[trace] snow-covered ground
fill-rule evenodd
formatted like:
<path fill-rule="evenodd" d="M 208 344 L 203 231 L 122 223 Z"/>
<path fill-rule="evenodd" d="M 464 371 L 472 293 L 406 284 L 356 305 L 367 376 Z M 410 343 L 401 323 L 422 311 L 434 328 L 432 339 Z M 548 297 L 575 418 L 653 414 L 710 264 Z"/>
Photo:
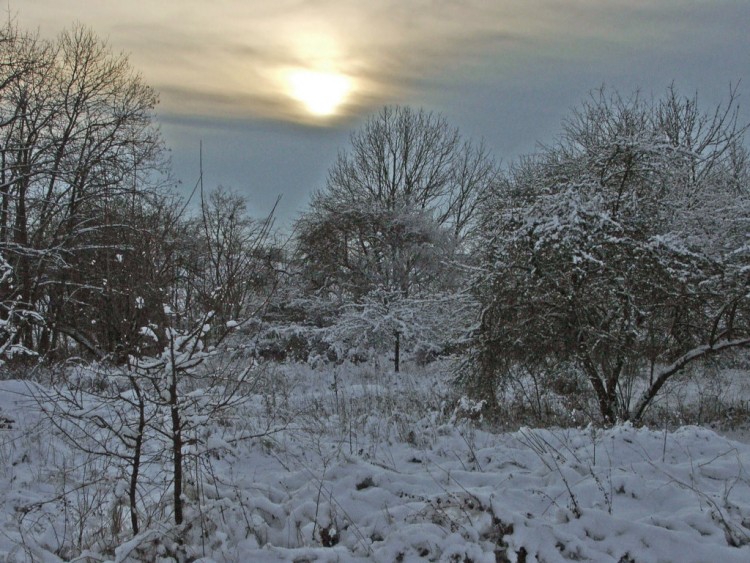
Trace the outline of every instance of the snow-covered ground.
<path fill-rule="evenodd" d="M 207 452 L 189 466 L 185 497 L 188 505 L 182 550 L 186 559 L 203 561 L 384 562 L 433 561 L 468 562 L 524 561 L 750 562 L 750 446 L 694 425 L 669 431 L 620 425 L 610 429 L 527 429 L 499 434 L 479 430 L 457 410 L 442 379 L 429 371 L 391 375 L 361 368 L 317 370 L 286 365 L 272 374 L 263 393 L 248 397 L 232 418 L 207 422 L 201 430 Z M 109 465 L 65 443 L 43 419 L 29 393 L 36 388 L 20 381 L 1 381 L 0 396 L 0 561 L 115 561 L 167 560 L 168 538 L 176 535 L 170 523 L 168 456 L 155 457 L 143 467 L 151 487 L 143 510 L 153 516 L 134 540 L 130 538 L 125 507 L 121 502 L 122 476 Z M 265 435 L 236 442 L 232 419 Z"/>

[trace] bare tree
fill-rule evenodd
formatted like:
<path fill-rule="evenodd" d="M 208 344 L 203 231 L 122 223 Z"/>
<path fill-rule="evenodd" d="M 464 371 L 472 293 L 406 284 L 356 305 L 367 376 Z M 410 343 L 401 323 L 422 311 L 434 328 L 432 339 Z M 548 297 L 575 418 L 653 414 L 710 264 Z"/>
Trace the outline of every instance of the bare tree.
<path fill-rule="evenodd" d="M 144 444 L 147 438 L 147 425 L 152 424 L 155 413 L 142 388 L 142 383 L 134 373 L 126 370 L 113 370 L 96 374 L 101 381 L 85 384 L 78 382 L 67 382 L 50 390 L 37 386 L 34 396 L 41 410 L 53 426 L 75 449 L 95 458 L 103 458 L 109 460 L 127 475 L 127 504 L 130 514 L 131 535 L 136 536 L 140 530 L 143 509 L 141 499 L 149 497 L 143 490 L 141 475 L 145 464 Z M 92 368 L 81 368 L 81 371 L 96 371 Z M 113 501 L 119 503 L 120 498 Z"/>
<path fill-rule="evenodd" d="M 63 338 L 76 340 L 83 347 L 111 351 L 112 345 L 94 324 L 100 316 L 96 305 L 104 303 L 111 271 L 118 268 L 130 249 L 122 240 L 134 213 L 142 208 L 134 202 L 155 190 L 154 173 L 162 168 L 162 142 L 152 119 L 157 95 L 135 74 L 125 56 L 113 54 L 106 44 L 83 26 L 75 26 L 53 42 L 45 42 L 24 34 L 7 32 L 5 41 L 0 42 L 6 74 L 0 94 L 0 137 L 2 160 L 0 202 L 0 251 L 13 268 L 15 282 L 4 299 L 17 302 L 46 321 L 23 324 L 13 336 L 27 348 L 44 353 L 57 347 Z"/>
<path fill-rule="evenodd" d="M 245 197 L 219 186 L 202 201 L 200 217 L 188 220 L 187 224 L 191 237 L 191 251 L 185 262 L 189 275 L 186 297 L 190 299 L 193 316 L 200 316 L 212 310 L 218 336 L 227 323 L 252 316 L 257 309 L 263 306 L 276 287 L 277 277 L 274 269 L 273 254 L 269 243 L 272 230 L 274 209 L 263 219 L 253 219 L 248 213 Z"/>

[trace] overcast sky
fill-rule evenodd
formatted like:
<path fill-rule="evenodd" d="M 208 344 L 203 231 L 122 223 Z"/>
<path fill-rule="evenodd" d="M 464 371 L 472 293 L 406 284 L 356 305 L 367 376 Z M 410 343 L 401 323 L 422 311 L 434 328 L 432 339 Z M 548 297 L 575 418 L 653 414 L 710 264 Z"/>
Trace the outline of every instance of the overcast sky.
<path fill-rule="evenodd" d="M 91 27 L 117 51 L 129 52 L 132 64 L 161 95 L 159 116 L 166 142 L 172 150 L 174 173 L 188 193 L 198 177 L 198 146 L 203 141 L 205 183 L 210 187 L 221 184 L 246 194 L 256 215 L 268 210 L 278 194 L 283 194 L 278 220 L 287 224 L 303 209 L 312 190 L 323 186 L 328 167 L 366 116 L 385 104 L 407 104 L 441 112 L 467 137 L 484 141 L 505 162 L 534 150 L 538 141 L 551 142 L 567 112 L 603 83 L 627 94 L 637 89 L 648 95 L 660 95 L 673 82 L 682 93 L 698 94 L 706 109 L 726 99 L 731 84 L 740 83 L 742 119 L 750 118 L 750 0 L 211 0 L 10 0 L 9 7 L 21 27 L 51 38 L 77 20 Z"/>

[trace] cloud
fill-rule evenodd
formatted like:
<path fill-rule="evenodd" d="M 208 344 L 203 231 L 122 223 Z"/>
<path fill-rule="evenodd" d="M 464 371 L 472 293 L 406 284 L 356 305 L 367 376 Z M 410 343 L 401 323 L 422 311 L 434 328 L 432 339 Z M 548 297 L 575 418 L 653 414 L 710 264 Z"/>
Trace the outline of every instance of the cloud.
<path fill-rule="evenodd" d="M 374 3 L 357 0 L 218 0 L 208 3 L 203 0 L 129 0 L 125 2 L 91 2 L 87 0 L 37 0 L 18 9 L 21 25 L 39 26 L 43 34 L 55 33 L 74 14 L 109 40 L 113 47 L 131 52 L 133 63 L 162 95 L 163 112 L 310 122 L 302 106 L 290 96 L 282 76 L 285 69 L 306 68 L 346 74 L 355 86 L 342 110 L 343 117 L 364 112 L 384 103 L 405 102 L 439 83 L 445 75 L 471 72 L 475 67 L 483 72 L 518 73 L 531 58 L 583 59 L 602 56 L 609 52 L 662 45 L 681 45 L 686 30 L 702 21 L 720 5 L 739 11 L 743 2 L 651 0 L 541 0 L 489 2 L 482 0 L 382 0 Z"/>

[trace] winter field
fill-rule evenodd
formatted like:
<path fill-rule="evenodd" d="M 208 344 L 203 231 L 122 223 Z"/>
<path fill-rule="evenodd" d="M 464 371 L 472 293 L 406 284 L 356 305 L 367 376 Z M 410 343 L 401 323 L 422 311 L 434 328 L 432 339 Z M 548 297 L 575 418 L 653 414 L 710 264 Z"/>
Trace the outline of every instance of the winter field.
<path fill-rule="evenodd" d="M 0 562 L 407 562 L 608 561 L 617 562 L 750 562 L 750 161 L 739 82 L 707 82 L 716 105 L 704 108 L 698 94 L 683 95 L 673 81 L 660 96 L 653 83 L 620 92 L 604 85 L 591 91 L 529 155 L 495 154 L 489 142 L 468 139 L 443 115 L 424 108 L 380 104 L 379 82 L 357 58 L 368 93 L 315 123 L 282 109 L 280 85 L 264 87 L 269 104 L 242 93 L 174 87 L 184 111 L 157 112 L 159 95 L 121 49 L 78 22 L 53 39 L 19 28 L 10 6 L 0 43 Z M 232 147 L 269 163 L 265 148 L 279 145 L 279 176 L 243 174 L 241 187 L 211 186 L 218 171 L 231 169 L 213 123 L 234 99 L 251 105 L 223 117 Z M 207 146 L 205 187 L 202 139 L 192 148 L 180 132 L 178 146 L 193 162 L 191 177 L 176 175 L 159 115 L 171 115 L 168 127 L 210 129 L 219 145 Z M 296 190 L 301 211 L 284 226 L 274 223 L 280 198 L 258 218 L 263 192 L 277 181 Z M 298 63 L 319 61 L 262 35 L 280 69 L 255 74 L 282 77 Z M 316 151 L 279 141 L 274 122 L 306 143 L 328 130 Z M 518 129 L 488 114 L 487 126 L 506 133 L 541 131 L 516 114 Z M 403 73 L 403 95 L 382 95 L 382 102 L 411 99 L 411 85 L 436 83 Z M 328 173 L 303 172 L 298 182 L 285 179 L 293 167 L 330 160 Z M 215 102 L 217 114 L 197 115 L 189 93 Z M 356 122 L 347 144 L 334 153 L 325 147 Z M 260 59 L 255 48 L 230 50 L 252 62 Z M 255 104 L 272 112 L 256 122 Z M 244 145 L 240 123 L 254 130 Z M 482 24 L 479 36 L 497 36 Z"/>
<path fill-rule="evenodd" d="M 185 444 L 185 521 L 179 530 L 171 522 L 169 455 L 158 435 L 146 441 L 138 490 L 141 531 L 133 538 L 127 507 L 127 465 L 115 455 L 101 455 L 103 424 L 88 426 L 86 436 L 64 421 L 53 424 L 40 410 L 50 410 L 51 386 L 18 380 L 0 381 L 0 561 L 176 561 L 404 562 L 411 561 L 490 562 L 502 561 L 739 562 L 750 561 L 750 448 L 744 428 L 748 372 L 736 371 L 678 382 L 657 405 L 679 422 L 681 416 L 716 424 L 639 428 L 626 424 L 604 429 L 589 427 L 509 428 L 491 431 L 477 419 L 471 403 L 455 396 L 448 383 L 448 368 L 436 363 L 399 374 L 362 366 L 314 368 L 287 364 L 261 370 L 256 382 L 220 417 L 198 420 Z M 104 417 L 115 415 L 97 403 L 102 383 L 93 371 L 77 371 L 73 379 L 79 389 L 92 389 L 96 394 L 78 393 L 80 410 Z"/>

